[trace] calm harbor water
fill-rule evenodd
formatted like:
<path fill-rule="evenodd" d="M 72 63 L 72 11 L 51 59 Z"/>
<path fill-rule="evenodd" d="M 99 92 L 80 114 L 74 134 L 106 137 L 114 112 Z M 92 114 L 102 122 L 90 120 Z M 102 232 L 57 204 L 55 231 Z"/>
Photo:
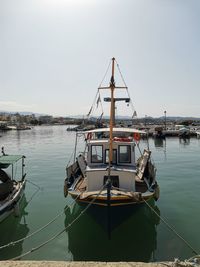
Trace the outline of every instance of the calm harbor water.
<path fill-rule="evenodd" d="M 66 230 L 63 229 L 76 218 L 84 208 L 77 205 L 71 205 L 72 200 L 69 196 L 66 200 L 63 195 L 63 183 L 65 175 L 65 167 L 71 156 L 74 148 L 75 133 L 66 131 L 67 126 L 40 126 L 28 131 L 11 131 L 1 134 L 0 145 L 5 147 L 6 154 L 22 154 L 26 155 L 27 184 L 23 201 L 24 207 L 19 218 L 11 216 L 0 225 L 0 246 L 15 240 L 26 237 L 47 223 L 58 214 L 63 213 L 55 222 L 39 233 L 13 246 L 0 250 L 0 260 L 13 258 L 27 252 L 41 244 L 59 232 L 65 230 L 57 238 L 42 248 L 23 257 L 24 260 L 64 260 L 68 261 L 77 260 L 122 261 L 155 261 L 174 260 L 174 258 L 185 259 L 194 255 L 190 249 L 174 234 L 158 218 L 146 205 L 124 209 L 112 209 L 111 234 L 110 239 L 107 230 L 106 209 L 89 210 Z M 157 142 L 150 138 L 149 143 L 157 170 L 157 178 L 161 191 L 160 199 L 155 204 L 151 203 L 155 210 L 163 217 L 200 253 L 200 240 L 199 235 L 200 215 L 199 211 L 200 195 L 200 140 L 192 137 L 188 142 L 177 138 L 168 138 Z M 40 187 L 40 190 L 32 184 L 33 183 Z M 146 141 L 141 141 L 142 146 Z M 84 148 L 80 146 L 79 151 Z"/>

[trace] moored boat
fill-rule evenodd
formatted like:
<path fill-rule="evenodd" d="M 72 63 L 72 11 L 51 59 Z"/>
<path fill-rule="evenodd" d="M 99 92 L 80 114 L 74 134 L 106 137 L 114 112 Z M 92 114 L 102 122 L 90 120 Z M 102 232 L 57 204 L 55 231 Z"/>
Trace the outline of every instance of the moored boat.
<path fill-rule="evenodd" d="M 159 196 L 159 188 L 156 179 L 156 169 L 151 159 L 151 152 L 147 147 L 142 153 L 139 144 L 141 135 L 145 135 L 146 133 L 137 129 L 129 128 L 115 127 L 115 101 L 122 101 L 129 102 L 130 98 L 114 98 L 115 89 L 127 89 L 127 87 L 115 86 L 114 72 L 115 60 L 113 57 L 112 62 L 112 73 L 109 87 L 101 87 L 97 89 L 110 89 L 111 94 L 110 98 L 105 98 L 105 102 L 110 102 L 110 124 L 109 128 L 99 128 L 92 130 L 82 132 L 85 138 L 85 148 L 84 152 L 75 157 L 73 163 L 65 169 L 67 174 L 64 185 L 64 191 L 65 197 L 69 193 L 78 203 L 91 203 L 91 205 L 108 206 L 119 206 L 136 204 L 140 204 L 153 198 L 157 200 Z M 136 151 L 137 147 L 139 151 L 139 156 L 136 160 Z M 74 145 L 77 146 L 77 139 Z"/>
<path fill-rule="evenodd" d="M 0 156 L 0 222 L 4 220 L 7 216 L 13 212 L 14 212 L 15 216 L 19 214 L 19 205 L 21 200 L 23 196 L 24 191 L 26 182 L 25 178 L 26 174 L 24 171 L 25 163 L 24 165 L 24 160 L 25 156 L 21 155 L 9 155 L 5 154 L 3 147 L 2 149 L 2 156 Z M 21 168 L 20 173 L 18 178 L 15 177 L 14 171 L 14 167 L 20 160 L 21 162 Z M 7 172 L 11 171 L 11 175 Z"/>

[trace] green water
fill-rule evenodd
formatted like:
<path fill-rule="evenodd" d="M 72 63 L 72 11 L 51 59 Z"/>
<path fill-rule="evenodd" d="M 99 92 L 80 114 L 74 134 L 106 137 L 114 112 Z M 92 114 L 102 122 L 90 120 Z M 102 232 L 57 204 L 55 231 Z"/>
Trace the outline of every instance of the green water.
<path fill-rule="evenodd" d="M 66 131 L 67 126 L 49 126 L 45 127 L 36 127 L 29 131 L 12 131 L 5 133 L 1 133 L 0 144 L 4 146 L 7 153 L 14 154 L 22 153 L 26 155 L 26 163 L 27 179 L 40 187 L 39 192 L 32 183 L 27 182 L 23 203 L 24 207 L 19 218 L 11 216 L 0 224 L 0 245 L 25 237 L 44 225 L 58 214 L 64 212 L 58 219 L 43 231 L 15 245 L 0 251 L 0 260 L 9 259 L 23 254 L 44 242 L 64 229 L 63 233 L 54 240 L 40 249 L 29 254 L 21 259 L 26 260 L 64 260 L 68 261 L 77 260 L 122 261 L 153 261 L 174 260 L 174 258 L 185 259 L 194 255 L 190 249 L 173 233 L 168 229 L 146 205 L 124 209 L 120 208 L 112 210 L 111 230 L 111 236 L 108 235 L 107 211 L 105 208 L 91 209 L 79 218 L 76 222 L 72 223 L 84 208 L 77 205 L 71 205 L 72 200 L 69 196 L 66 200 L 63 195 L 63 183 L 65 175 L 65 167 L 74 149 L 75 133 Z M 151 203 L 152 207 L 174 227 L 196 250 L 200 252 L 200 240 L 199 235 L 200 215 L 199 211 L 200 195 L 200 140 L 192 137 L 187 143 L 177 138 L 169 138 L 163 141 L 155 143 L 153 139 L 148 140 L 152 151 L 153 158 L 157 168 L 157 178 L 161 191 L 160 199 L 155 204 Z M 73 225 L 65 230 L 69 223 Z M 80 146 L 78 152 L 84 148 Z M 141 141 L 142 147 L 145 142 Z"/>

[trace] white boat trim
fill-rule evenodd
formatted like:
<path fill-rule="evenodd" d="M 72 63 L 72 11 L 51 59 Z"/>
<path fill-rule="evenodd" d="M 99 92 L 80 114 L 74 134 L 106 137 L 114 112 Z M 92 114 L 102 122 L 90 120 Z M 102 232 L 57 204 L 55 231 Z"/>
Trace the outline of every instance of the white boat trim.
<path fill-rule="evenodd" d="M 147 134 L 145 131 L 140 130 L 132 128 L 121 128 L 123 127 L 115 128 L 114 126 L 113 131 L 114 132 L 116 132 L 121 133 L 119 132 L 126 133 L 124 132 L 128 133 L 132 133 Z M 99 128 L 97 129 L 85 131 L 82 133 L 91 133 L 106 132 L 110 132 L 110 128 Z"/>

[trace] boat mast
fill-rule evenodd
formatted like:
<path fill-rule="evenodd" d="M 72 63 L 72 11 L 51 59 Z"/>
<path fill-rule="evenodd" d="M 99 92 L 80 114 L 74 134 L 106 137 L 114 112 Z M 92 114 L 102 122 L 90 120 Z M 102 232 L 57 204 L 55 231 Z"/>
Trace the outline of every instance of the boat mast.
<path fill-rule="evenodd" d="M 115 58 L 112 58 L 112 74 L 110 82 L 111 98 L 110 116 L 110 131 L 109 148 L 109 167 L 112 163 L 113 157 L 113 132 L 114 116 L 114 110 L 115 106 L 114 101 L 114 91 L 115 87 L 114 72 L 114 68 Z"/>
<path fill-rule="evenodd" d="M 128 103 L 130 102 L 130 98 L 114 98 L 114 90 L 117 89 L 126 89 L 127 91 L 127 87 L 121 86 L 115 86 L 114 71 L 115 73 L 115 59 L 113 56 L 112 61 L 112 72 L 110 81 L 110 85 L 107 87 L 99 87 L 98 90 L 107 89 L 111 91 L 111 97 L 108 97 L 104 98 L 104 101 L 109 102 L 111 102 L 110 109 L 110 126 L 109 147 L 109 169 L 112 164 L 113 158 L 113 128 L 115 124 L 115 102 L 118 101 L 124 101 Z"/>
<path fill-rule="evenodd" d="M 111 214 L 110 207 L 112 182 L 111 181 L 111 167 L 113 159 L 113 133 L 114 115 L 114 110 L 115 106 L 114 99 L 114 91 L 115 87 L 114 72 L 114 67 L 115 59 L 113 56 L 112 61 L 112 73 L 110 81 L 111 98 L 110 103 L 111 101 L 110 112 L 110 127 L 109 146 L 109 165 L 108 170 L 107 189 L 107 217 L 108 217 L 107 221 L 108 225 L 107 224 L 108 230 L 108 238 L 111 239 Z"/>

